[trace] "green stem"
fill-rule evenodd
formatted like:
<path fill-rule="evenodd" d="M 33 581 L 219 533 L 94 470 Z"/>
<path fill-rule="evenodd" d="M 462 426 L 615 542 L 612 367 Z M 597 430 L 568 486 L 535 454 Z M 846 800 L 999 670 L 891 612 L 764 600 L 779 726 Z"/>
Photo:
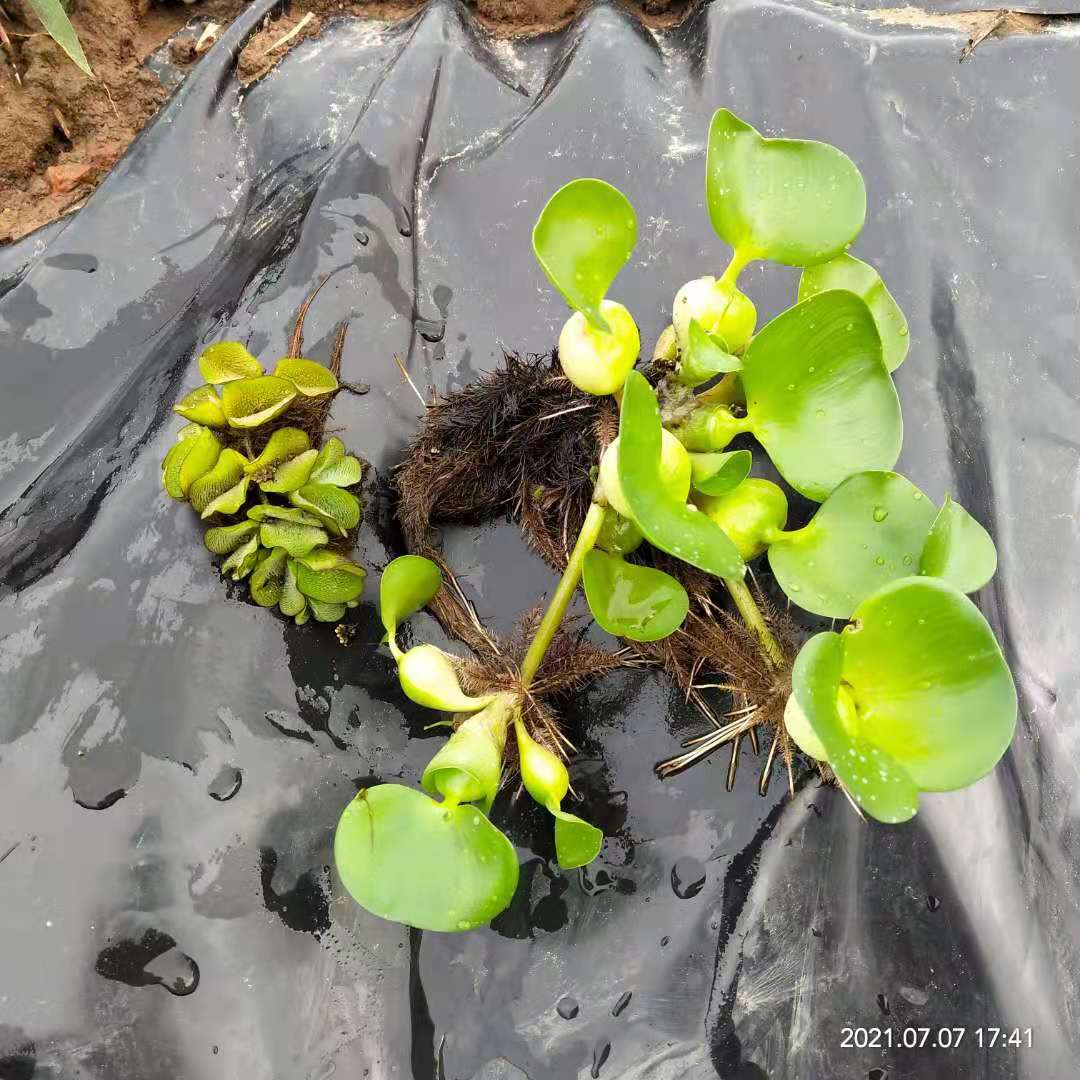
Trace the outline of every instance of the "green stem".
<path fill-rule="evenodd" d="M 725 584 L 746 626 L 758 637 L 767 658 L 775 668 L 782 666 L 783 653 L 778 643 L 766 624 L 765 620 L 749 589 L 743 580 L 725 579 Z"/>
<path fill-rule="evenodd" d="M 604 520 L 605 508 L 594 501 L 590 507 L 566 567 L 527 652 L 521 668 L 522 684 L 527 687 L 532 683 L 581 579 L 585 555 L 595 546 Z"/>
<path fill-rule="evenodd" d="M 735 284 L 740 273 L 753 258 L 752 253 L 736 247 L 728 265 L 719 280 L 724 283 Z"/>

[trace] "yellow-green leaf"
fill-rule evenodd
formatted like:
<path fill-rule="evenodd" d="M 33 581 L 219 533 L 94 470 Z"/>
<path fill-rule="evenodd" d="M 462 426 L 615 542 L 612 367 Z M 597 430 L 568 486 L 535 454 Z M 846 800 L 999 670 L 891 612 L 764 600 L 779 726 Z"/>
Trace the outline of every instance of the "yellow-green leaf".
<path fill-rule="evenodd" d="M 201 514 L 201 518 L 205 520 L 218 513 L 233 514 L 239 511 L 246 501 L 250 479 L 245 475 L 238 482 L 225 492 L 213 499 L 204 509 Z"/>
<path fill-rule="evenodd" d="M 272 376 L 260 376 L 252 378 L 245 378 L 226 383 L 222 391 L 222 404 L 225 418 L 231 426 L 241 428 L 254 428 L 280 415 L 296 397 L 297 391 L 293 384 L 283 379 Z"/>
<path fill-rule="evenodd" d="M 331 437 L 322 447 L 311 471 L 310 478 L 311 483 L 323 483 L 346 488 L 360 482 L 362 476 L 362 465 L 356 457 L 346 456 L 344 445 L 338 437 Z"/>
<path fill-rule="evenodd" d="M 227 426 L 222 402 L 213 386 L 205 385 L 189 393 L 179 402 L 173 406 L 174 412 L 192 422 L 209 427 L 220 428 Z"/>
<path fill-rule="evenodd" d="M 75 30 L 60 0 L 28 0 L 30 6 L 42 23 L 45 30 L 76 65 L 82 71 L 91 78 L 95 78 Z"/>
<path fill-rule="evenodd" d="M 307 603 L 314 618 L 319 622 L 336 622 L 345 616 L 346 605 L 342 603 L 325 603 L 308 597 Z"/>
<path fill-rule="evenodd" d="M 219 342 L 208 347 L 200 356 L 198 361 L 200 372 L 207 383 L 224 384 L 238 379 L 260 376 L 264 374 L 262 366 L 243 344 L 237 342 Z"/>
<path fill-rule="evenodd" d="M 247 471 L 251 476 L 270 469 L 307 451 L 310 447 L 310 440 L 306 432 L 298 428 L 284 427 L 278 429 L 271 434 L 264 448 L 248 465 Z"/>
<path fill-rule="evenodd" d="M 257 535 L 252 535 L 246 543 L 239 547 L 223 562 L 221 567 L 222 573 L 230 575 L 234 581 L 240 581 L 251 573 L 258 561 L 261 550 Z"/>
<path fill-rule="evenodd" d="M 286 358 L 279 361 L 274 370 L 274 375 L 293 384 L 298 391 L 305 396 L 318 397 L 335 391 L 338 387 L 338 380 L 328 368 L 314 361 L 297 358 Z"/>
<path fill-rule="evenodd" d="M 288 496 L 294 505 L 315 515 L 334 535 L 343 536 L 360 523 L 360 503 L 354 495 L 337 487 L 326 484 L 308 484 Z"/>
<path fill-rule="evenodd" d="M 199 479 L 215 466 L 222 449 L 222 444 L 216 435 L 206 427 L 190 441 L 190 450 L 177 464 L 176 483 L 184 496 L 188 495 L 194 482 Z M 189 445 L 186 439 L 182 445 Z"/>
<path fill-rule="evenodd" d="M 204 543 L 208 550 L 217 555 L 230 555 L 253 537 L 258 530 L 258 523 L 251 521 L 243 521 L 237 524 L 212 528 L 207 531 L 204 537 Z"/>
<path fill-rule="evenodd" d="M 260 541 L 265 548 L 282 548 L 292 557 L 308 555 L 314 548 L 327 542 L 329 538 L 327 533 L 320 527 L 285 521 L 269 521 L 260 526 Z"/>
<path fill-rule="evenodd" d="M 309 449 L 277 466 L 271 479 L 260 482 L 259 487 L 266 492 L 286 494 L 297 490 L 307 483 L 318 453 L 315 449 Z"/>
<path fill-rule="evenodd" d="M 213 467 L 192 484 L 188 493 L 192 505 L 200 514 L 216 499 L 227 492 L 245 478 L 244 469 L 247 459 L 240 453 L 230 448 L 222 450 Z"/>
<path fill-rule="evenodd" d="M 291 617 L 297 617 L 304 611 L 307 605 L 307 600 L 298 590 L 296 578 L 296 562 L 292 559 L 288 559 L 286 566 L 286 571 L 279 603 L 279 610 L 285 615 Z"/>
<path fill-rule="evenodd" d="M 362 593 L 366 574 L 364 569 L 344 559 L 340 564 L 333 568 L 322 570 L 314 570 L 304 562 L 298 561 L 296 565 L 297 584 L 301 592 L 310 599 L 324 603 L 343 603 L 356 599 Z"/>
<path fill-rule="evenodd" d="M 256 603 L 263 607 L 269 608 L 278 604 L 283 592 L 287 563 L 287 553 L 282 549 L 274 549 L 263 557 L 252 574 L 250 585 L 251 594 Z"/>

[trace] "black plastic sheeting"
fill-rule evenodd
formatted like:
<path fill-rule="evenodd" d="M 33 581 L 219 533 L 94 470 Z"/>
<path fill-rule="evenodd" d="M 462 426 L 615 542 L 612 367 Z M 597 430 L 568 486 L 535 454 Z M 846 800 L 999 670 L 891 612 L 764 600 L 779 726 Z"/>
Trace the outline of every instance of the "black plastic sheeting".
<path fill-rule="evenodd" d="M 330 1077 L 623 1078 L 1070 1078 L 1078 1074 L 1078 702 L 1080 219 L 1080 68 L 1074 31 L 989 42 L 961 68 L 958 34 L 894 29 L 833 7 L 742 2 L 702 9 L 676 30 L 653 34 L 613 7 L 593 7 L 566 33 L 515 44 L 488 39 L 456 4 L 436 3 L 403 25 L 335 21 L 245 93 L 231 75 L 236 50 L 268 8 L 258 4 L 233 25 L 79 214 L 0 253 L 0 559 L 0 1076 L 91 1080 L 326 1080 Z M 860 823 L 838 794 L 806 780 L 791 801 L 779 776 L 762 800 L 749 747 L 733 794 L 724 793 L 725 755 L 661 784 L 651 767 L 704 725 L 660 675 L 626 672 L 582 691 L 568 720 L 583 750 L 572 772 L 586 815 L 609 833 L 600 862 L 578 874 L 555 872 L 546 816 L 504 795 L 496 809 L 524 859 L 520 894 L 491 929 L 465 935 L 420 934 L 368 916 L 337 891 L 330 872 L 332 827 L 359 783 L 417 776 L 441 739 L 399 693 L 370 602 L 355 611 L 355 642 L 344 649 L 327 628 L 282 623 L 218 581 L 194 514 L 160 492 L 158 465 L 178 426 L 169 406 L 198 379 L 193 357 L 206 342 L 238 338 L 269 359 L 282 354 L 298 304 L 329 273 L 307 322 L 307 355 L 326 360 L 337 321 L 350 319 L 344 376 L 372 385 L 368 396 L 338 398 L 333 422 L 377 470 L 359 556 L 376 569 L 400 549 L 385 485 L 420 409 L 390 360 L 399 351 L 419 384 L 455 389 L 498 362 L 501 348 L 547 350 L 566 313 L 532 262 L 528 230 L 548 194 L 572 176 L 599 175 L 623 187 L 640 212 L 641 244 L 615 290 L 654 340 L 679 284 L 725 261 L 703 209 L 703 139 L 709 115 L 722 104 L 769 132 L 823 138 L 849 151 L 868 179 L 870 214 L 856 251 L 880 266 L 912 323 L 913 353 L 897 374 L 908 430 L 901 468 L 937 499 L 950 490 L 996 534 L 1002 569 L 979 601 L 1003 642 L 1021 693 L 1022 717 L 1013 750 L 993 775 L 965 793 L 925 797 L 917 820 L 897 829 Z M 448 553 L 487 621 L 503 630 L 553 582 L 509 524 L 450 531 Z M 849 1028 L 964 1028 L 957 1049 L 845 1048 Z M 756 266 L 744 278 L 765 317 L 793 301 L 796 272 Z M 988 1027 L 1032 1028 L 1032 1049 L 989 1045 Z M 442 640 L 425 615 L 416 633 Z"/>

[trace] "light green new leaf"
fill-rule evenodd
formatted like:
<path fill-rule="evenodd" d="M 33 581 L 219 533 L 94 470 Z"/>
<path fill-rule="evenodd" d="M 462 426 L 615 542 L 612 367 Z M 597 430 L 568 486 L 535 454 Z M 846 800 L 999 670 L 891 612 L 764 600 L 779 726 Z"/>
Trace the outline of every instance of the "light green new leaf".
<path fill-rule="evenodd" d="M 393 641 L 399 624 L 427 605 L 438 592 L 442 584 L 441 572 L 434 562 L 421 556 L 405 555 L 392 560 L 383 572 L 380 584 L 380 616 L 388 639 Z"/>
<path fill-rule="evenodd" d="M 749 425 L 786 481 L 807 497 L 820 502 L 849 475 L 870 470 L 891 469 L 899 455 L 903 431 L 900 405 L 893 382 L 883 363 L 879 335 L 866 303 L 849 291 L 831 291 L 811 297 L 772 320 L 753 340 L 745 355 L 741 380 L 746 394 Z"/>
<path fill-rule="evenodd" d="M 715 231 L 745 259 L 762 258 L 794 266 L 806 266 L 832 259 L 850 245 L 863 227 L 866 209 L 866 194 L 862 177 L 853 162 L 839 150 L 821 142 L 766 138 L 724 108 L 715 113 L 710 126 L 706 166 L 706 193 L 710 217 Z"/>
<path fill-rule="evenodd" d="M 397 785 L 381 785 L 361 791 L 345 810 L 339 822 L 334 841 L 335 866 L 345 888 L 362 907 L 380 917 L 431 931 L 463 931 L 485 925 L 509 905 L 517 886 L 519 870 L 516 854 L 508 839 L 475 807 L 441 805 L 417 790 Z"/>
<path fill-rule="evenodd" d="M 230 448 L 225 448 L 220 453 L 211 469 L 192 483 L 188 493 L 192 507 L 201 514 L 216 500 L 227 493 L 242 481 L 246 484 L 247 480 L 244 470 L 247 460 L 242 454 Z"/>
<path fill-rule="evenodd" d="M 262 607 L 269 608 L 278 604 L 282 596 L 287 566 L 288 556 L 283 549 L 274 549 L 263 556 L 251 575 L 250 588 L 252 598 Z"/>
<path fill-rule="evenodd" d="M 223 574 L 229 574 L 234 581 L 239 581 L 248 576 L 255 568 L 263 551 L 259 544 L 257 535 L 253 535 L 246 543 L 234 550 L 222 564 L 221 569 Z"/>
<path fill-rule="evenodd" d="M 358 499 L 349 492 L 328 484 L 308 484 L 289 494 L 289 500 L 296 506 L 314 515 L 335 535 L 343 536 L 360 523 L 360 505 Z"/>
<path fill-rule="evenodd" d="M 703 494 L 716 497 L 724 495 L 738 487 L 748 476 L 752 465 L 752 452 L 746 449 L 728 452 L 691 453 L 692 486 L 697 491 Z"/>
<path fill-rule="evenodd" d="M 987 531 L 961 506 L 946 495 L 945 503 L 934 521 L 921 554 L 920 572 L 925 575 L 941 578 L 964 593 L 973 593 L 988 583 L 996 571 L 997 555 L 994 543 Z"/>
<path fill-rule="evenodd" d="M 676 579 L 659 570 L 626 562 L 622 559 L 594 549 L 584 557 L 583 580 L 589 607 L 600 626 L 611 634 L 639 641 L 655 641 L 667 637 L 682 625 L 688 611 L 689 602 L 686 591 Z"/>
<path fill-rule="evenodd" d="M 563 810 L 557 806 L 548 806 L 549 810 L 555 818 L 555 835 L 556 857 L 561 869 L 569 870 L 584 866 L 592 862 L 599 854 L 604 838 L 601 830 L 573 814 Z"/>
<path fill-rule="evenodd" d="M 695 387 L 705 383 L 719 374 L 741 370 L 742 364 L 740 358 L 728 352 L 726 343 L 717 335 L 708 333 L 695 318 L 689 321 L 687 346 L 680 357 L 677 373 L 678 381 L 688 386 Z"/>
<path fill-rule="evenodd" d="M 245 503 L 248 494 L 249 478 L 244 476 L 234 485 L 226 491 L 214 498 L 201 512 L 201 517 L 204 521 L 219 513 L 229 515 L 237 513 Z"/>
<path fill-rule="evenodd" d="M 347 603 L 359 597 L 363 590 L 366 572 L 363 568 L 345 559 L 335 566 L 324 569 L 313 569 L 310 564 L 310 559 L 299 558 L 296 568 L 297 582 L 301 592 L 310 599 L 329 604 Z M 305 526 L 289 526 L 295 528 L 309 528 Z"/>
<path fill-rule="evenodd" d="M 259 487 L 265 492 L 287 494 L 298 490 L 308 482 L 318 453 L 315 449 L 310 449 L 276 466 L 272 478 L 259 483 Z"/>
<path fill-rule="evenodd" d="M 338 389 L 338 379 L 327 367 L 314 361 L 297 358 L 280 359 L 273 374 L 292 383 L 301 394 L 310 397 L 323 396 Z"/>
<path fill-rule="evenodd" d="M 230 426 L 246 429 L 255 428 L 281 414 L 291 404 L 298 392 L 292 383 L 278 377 L 264 375 L 256 377 L 239 379 L 225 384 L 222 390 L 222 404 L 225 417 Z"/>
<path fill-rule="evenodd" d="M 84 73 L 92 78 L 96 77 L 90 66 L 76 32 L 60 0 L 28 0 L 30 7 L 41 21 L 46 32 Z"/>
<path fill-rule="evenodd" d="M 294 618 L 302 613 L 307 607 L 307 600 L 298 589 L 296 577 L 296 562 L 291 558 L 287 560 L 281 595 L 278 602 L 279 609 L 283 615 Z"/>
<path fill-rule="evenodd" d="M 408 698 L 424 707 L 449 712 L 474 712 L 484 708 L 493 701 L 493 695 L 474 697 L 464 693 L 451 657 L 433 645 L 421 643 L 398 656 L 398 673 L 400 685 Z"/>
<path fill-rule="evenodd" d="M 204 536 L 204 544 L 209 551 L 216 555 L 229 555 L 248 541 L 257 532 L 259 527 L 257 523 L 252 521 L 243 521 L 237 524 L 212 528 L 208 530 Z"/>
<path fill-rule="evenodd" d="M 617 459 L 620 485 L 634 521 L 653 545 L 682 560 L 719 577 L 741 579 L 745 571 L 745 565 L 734 545 L 721 529 L 696 509 L 671 497 L 664 488 L 659 469 L 662 438 L 661 420 L 654 391 L 640 372 L 632 371 L 625 382 L 620 422 L 620 447 Z"/>
<path fill-rule="evenodd" d="M 499 788 L 507 730 L 513 707 L 513 700 L 507 695 L 498 695 L 483 709 L 467 717 L 430 761 L 423 774 L 421 782 L 424 789 L 454 802 L 492 802 Z"/>
<path fill-rule="evenodd" d="M 346 456 L 344 444 L 336 437 L 330 437 L 322 447 L 311 471 L 310 482 L 328 484 L 340 487 L 348 487 L 360 482 L 362 475 L 362 465 L 355 456 Z"/>
<path fill-rule="evenodd" d="M 262 451 L 248 464 L 247 471 L 252 476 L 276 467 L 286 461 L 302 454 L 310 448 L 310 439 L 305 431 L 292 427 L 282 427 L 272 433 Z"/>
<path fill-rule="evenodd" d="M 949 790 L 969 785 L 991 770 L 1007 749 L 1016 728 L 1017 702 L 1013 680 L 991 628 L 976 607 L 956 588 L 936 578 L 914 577 L 890 583 L 859 606 L 854 613 L 855 625 L 844 634 L 843 679 L 849 684 L 861 718 L 861 734 L 897 759 L 922 790 Z"/>
<path fill-rule="evenodd" d="M 637 219 L 632 205 L 618 189 L 599 179 L 584 178 L 570 182 L 552 196 L 538 218 L 532 236 L 534 254 L 548 278 L 572 308 L 579 311 L 598 329 L 609 332 L 610 328 L 600 311 L 600 302 L 632 252 L 637 239 Z"/>
<path fill-rule="evenodd" d="M 805 269 L 800 280 L 798 295 L 800 301 L 822 292 L 837 289 L 853 292 L 866 302 L 875 321 L 882 343 L 884 361 L 889 371 L 894 371 L 905 359 L 910 346 L 908 325 L 905 317 L 876 270 L 868 264 L 845 253 L 825 263 Z"/>
<path fill-rule="evenodd" d="M 183 427 L 178 435 L 177 442 L 170 448 L 162 462 L 162 485 L 171 498 L 181 501 L 186 500 L 186 490 L 180 485 L 180 472 L 185 461 L 196 445 L 195 441 L 206 429 L 199 425 L 189 423 Z M 215 445 L 221 446 L 216 437 L 211 436 Z"/>
<path fill-rule="evenodd" d="M 624 556 L 632 553 L 644 542 L 644 537 L 637 525 L 622 516 L 610 505 L 605 511 L 604 520 L 596 542 L 596 548 L 616 556 Z"/>
<path fill-rule="evenodd" d="M 329 536 L 321 527 L 280 520 L 267 522 L 258 527 L 262 546 L 269 548 L 283 548 L 291 557 L 306 556 L 315 548 L 328 542 Z"/>
<path fill-rule="evenodd" d="M 271 520 L 281 520 L 319 527 L 321 523 L 319 518 L 298 507 L 282 507 L 267 503 L 259 503 L 248 509 L 247 516 L 252 521 L 261 522 Z"/>
<path fill-rule="evenodd" d="M 215 388 L 210 385 L 204 385 L 189 393 L 179 402 L 173 406 L 173 411 L 191 422 L 215 428 L 222 428 L 226 426 L 226 419 L 223 409 L 223 404 Z"/>
<path fill-rule="evenodd" d="M 239 379 L 264 375 L 262 366 L 243 344 L 236 342 L 220 342 L 211 345 L 201 354 L 198 361 L 200 373 L 207 383 L 220 385 Z"/>
<path fill-rule="evenodd" d="M 785 593 L 796 604 L 810 612 L 832 618 L 849 618 L 860 603 L 888 582 L 917 573 L 920 556 L 936 510 L 919 489 L 900 474 L 875 470 L 849 477 L 830 494 L 806 527 L 774 538 L 767 552 L 771 569 Z"/>
<path fill-rule="evenodd" d="M 214 467 L 222 450 L 222 444 L 216 435 L 207 428 L 203 428 L 199 434 L 190 440 L 186 440 L 180 445 L 189 447 L 188 452 L 172 464 L 175 468 L 175 485 L 186 498 L 190 492 L 192 485 Z"/>

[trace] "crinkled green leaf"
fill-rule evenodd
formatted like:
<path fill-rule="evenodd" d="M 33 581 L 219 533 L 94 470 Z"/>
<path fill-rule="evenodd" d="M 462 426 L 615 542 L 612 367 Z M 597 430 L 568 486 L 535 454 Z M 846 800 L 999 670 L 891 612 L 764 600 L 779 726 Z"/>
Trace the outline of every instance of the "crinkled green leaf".
<path fill-rule="evenodd" d="M 439 591 L 442 583 L 441 571 L 434 562 L 421 556 L 406 555 L 393 559 L 383 571 L 380 583 L 380 617 L 388 638 L 393 639 L 399 624 L 427 605 Z"/>
<path fill-rule="evenodd" d="M 252 598 L 262 607 L 269 608 L 278 604 L 282 596 L 288 560 L 287 553 L 282 549 L 274 549 L 263 556 L 251 575 L 250 588 Z"/>
<path fill-rule="evenodd" d="M 337 827 L 334 844 L 335 864 L 343 885 L 360 905 L 377 916 L 427 930 L 440 931 L 468 930 L 484 925 L 508 906 L 517 888 L 519 868 L 512 844 L 471 804 L 452 807 L 437 803 L 418 790 L 396 785 L 381 785 L 361 791 L 345 810 Z"/>
<path fill-rule="evenodd" d="M 235 514 L 242 508 L 247 499 L 250 480 L 247 476 L 243 476 L 234 486 L 212 500 L 202 511 L 201 518 L 205 520 L 216 514 Z"/>
<path fill-rule="evenodd" d="M 257 377 L 264 374 L 262 366 L 243 344 L 236 342 L 221 342 L 211 345 L 201 353 L 198 361 L 200 373 L 207 383 L 220 385 L 242 378 Z"/>
<path fill-rule="evenodd" d="M 342 603 L 330 603 L 317 600 L 309 597 L 307 603 L 312 615 L 317 622 L 330 623 L 337 622 L 343 618 L 347 609 L 346 605 Z"/>
<path fill-rule="evenodd" d="M 188 493 L 193 508 L 201 514 L 212 502 L 246 478 L 244 472 L 247 459 L 240 453 L 230 448 L 225 448 L 221 452 L 212 468 L 192 483 Z"/>
<path fill-rule="evenodd" d="M 259 526 L 260 540 L 263 546 L 269 548 L 282 548 L 292 557 L 307 555 L 315 548 L 328 542 L 329 536 L 321 527 L 281 520 L 275 521 L 271 520 Z"/>
<path fill-rule="evenodd" d="M 686 591 L 676 579 L 657 569 L 626 562 L 622 559 L 594 549 L 584 557 L 583 580 L 589 607 L 600 626 L 611 634 L 639 641 L 655 641 L 667 637 L 682 625 L 688 611 L 689 601 Z"/>
<path fill-rule="evenodd" d="M 598 329 L 609 332 L 610 327 L 599 309 L 607 291 L 632 252 L 637 239 L 637 219 L 632 205 L 619 190 L 602 180 L 584 178 L 570 182 L 555 193 L 541 212 L 532 234 L 534 254 L 548 278 L 572 308 L 579 311 Z"/>
<path fill-rule="evenodd" d="M 336 390 L 339 384 L 337 378 L 327 367 L 314 361 L 298 358 L 279 359 L 273 374 L 292 383 L 301 394 L 311 397 L 323 396 Z"/>
<path fill-rule="evenodd" d="M 296 626 L 304 626 L 311 618 L 311 611 L 309 607 L 305 605 L 304 609 L 296 615 L 294 621 Z"/>
<path fill-rule="evenodd" d="M 230 426 L 247 429 L 254 428 L 275 418 L 288 408 L 297 395 L 296 387 L 292 383 L 280 378 L 265 376 L 238 379 L 224 385 L 221 398 L 224 416 Z"/>
<path fill-rule="evenodd" d="M 746 567 L 735 547 L 721 529 L 696 509 L 671 497 L 665 490 L 659 472 L 662 431 L 660 416 L 654 391 L 640 372 L 632 371 L 625 382 L 620 424 L 620 448 L 617 461 L 619 481 L 634 520 L 651 544 L 682 560 L 719 577 L 741 579 Z"/>
<path fill-rule="evenodd" d="M 850 618 L 857 605 L 888 582 L 917 573 L 920 554 L 935 514 L 934 506 L 913 483 L 895 472 L 862 472 L 845 480 L 825 500 L 807 527 L 777 537 L 769 547 L 768 560 L 779 584 L 794 603 L 811 612 L 831 618 Z"/>
<path fill-rule="evenodd" d="M 80 41 L 61 0 L 28 0 L 30 6 L 41 22 L 46 32 L 67 55 L 78 68 L 91 78 L 95 78 Z"/>
<path fill-rule="evenodd" d="M 259 483 L 259 487 L 266 492 L 286 494 L 298 490 L 308 482 L 318 452 L 312 448 L 295 457 L 279 464 L 270 479 Z"/>
<path fill-rule="evenodd" d="M 362 465 L 358 458 L 346 455 L 344 446 L 339 438 L 331 437 L 322 447 L 312 469 L 310 479 L 312 483 L 329 484 L 340 487 L 348 487 L 359 483 L 362 477 Z"/>
<path fill-rule="evenodd" d="M 362 592 L 366 573 L 362 567 L 347 561 L 331 569 L 319 570 L 313 569 L 303 561 L 298 561 L 296 567 L 297 582 L 301 592 L 311 599 L 326 603 L 344 603 L 357 598 Z"/>
<path fill-rule="evenodd" d="M 745 391 L 750 428 L 768 452 L 778 471 L 798 492 L 820 502 L 847 477 L 859 472 L 891 469 L 898 458 L 904 430 L 896 390 L 882 360 L 881 343 L 871 313 L 862 299 L 847 291 L 832 291 L 816 295 L 779 315 L 760 331 L 747 350 L 740 378 Z"/>
<path fill-rule="evenodd" d="M 835 258 L 851 244 L 863 226 L 866 208 L 865 186 L 857 167 L 843 152 L 827 144 L 812 141 L 765 138 L 725 108 L 715 112 L 710 126 L 706 166 L 706 194 L 710 218 L 717 233 L 745 258 L 762 258 L 794 266 L 808 266 Z"/>
<path fill-rule="evenodd" d="M 335 535 L 342 536 L 359 524 L 361 511 L 359 501 L 352 493 L 327 484 L 308 484 L 289 494 L 290 503 L 313 514 Z"/>
<path fill-rule="evenodd" d="M 555 819 L 555 843 L 557 860 L 561 869 L 569 870 L 584 866 L 592 862 L 599 854 L 603 841 L 603 832 L 599 829 L 575 815 L 555 806 L 548 807 Z"/>
<path fill-rule="evenodd" d="M 678 368 L 678 381 L 686 385 L 695 387 L 708 381 L 718 374 L 740 370 L 742 363 L 740 358 L 730 353 L 724 340 L 717 335 L 708 333 L 695 318 L 689 321 L 687 347 L 681 355 Z"/>
<path fill-rule="evenodd" d="M 250 507 L 246 515 L 251 521 L 261 522 L 271 520 L 281 520 L 320 527 L 321 523 L 319 518 L 298 507 L 284 507 L 266 503 L 261 503 Z"/>
<path fill-rule="evenodd" d="M 925 575 L 941 578 L 964 593 L 976 592 L 989 582 L 997 568 L 996 546 L 987 531 L 961 506 L 946 495 L 945 503 L 933 523 L 920 557 L 920 572 Z"/>
<path fill-rule="evenodd" d="M 304 611 L 307 605 L 307 600 L 299 590 L 296 578 L 296 564 L 293 558 L 287 560 L 281 595 L 278 602 L 279 609 L 284 616 L 295 617 Z"/>
<path fill-rule="evenodd" d="M 738 451 L 697 453 L 690 454 L 692 482 L 693 488 L 700 493 L 712 496 L 722 496 L 738 487 L 749 474 L 752 464 L 752 453 L 748 450 L 736 450 Z"/>
<path fill-rule="evenodd" d="M 221 568 L 222 572 L 230 575 L 234 581 L 239 581 L 246 577 L 253 571 L 259 560 L 262 549 L 259 544 L 257 536 L 253 535 L 248 541 L 233 551 L 222 564 Z"/>
<path fill-rule="evenodd" d="M 181 427 L 176 434 L 176 439 L 177 443 L 193 437 L 199 434 L 203 429 L 202 425 L 190 422 Z"/>
<path fill-rule="evenodd" d="M 179 402 L 173 406 L 174 412 L 194 423 L 208 427 L 221 428 L 226 427 L 226 418 L 223 408 L 223 403 L 215 388 L 210 385 L 204 385 L 189 393 Z"/>
<path fill-rule="evenodd" d="M 272 433 L 262 451 L 250 463 L 247 468 L 249 474 L 254 475 L 266 471 L 302 454 L 310 448 L 310 439 L 304 430 L 292 427 L 282 427 Z"/>
<path fill-rule="evenodd" d="M 217 555 L 229 555 L 250 540 L 256 533 L 259 527 L 256 522 L 248 521 L 243 521 L 234 525 L 215 527 L 208 530 L 204 536 L 204 543 L 208 550 Z"/>
<path fill-rule="evenodd" d="M 189 495 L 192 485 L 214 467 L 222 451 L 222 444 L 216 435 L 207 428 L 203 428 L 199 434 L 181 444 L 189 447 L 188 453 L 179 459 L 175 467 L 175 483 L 185 497 Z"/>
<path fill-rule="evenodd" d="M 193 448 L 195 438 L 189 438 L 175 444 L 170 448 L 162 462 L 162 484 L 167 493 L 171 498 L 181 501 L 186 500 L 186 495 L 180 484 L 179 479 L 181 467 Z"/>
<path fill-rule="evenodd" d="M 874 319 L 882 342 L 884 363 L 891 373 L 905 360 L 910 344 L 907 320 L 895 300 L 888 291 L 877 271 L 870 265 L 848 254 L 844 253 L 825 263 L 805 269 L 800 280 L 798 297 L 801 301 L 821 292 L 838 289 L 853 292 L 866 302 Z"/>

